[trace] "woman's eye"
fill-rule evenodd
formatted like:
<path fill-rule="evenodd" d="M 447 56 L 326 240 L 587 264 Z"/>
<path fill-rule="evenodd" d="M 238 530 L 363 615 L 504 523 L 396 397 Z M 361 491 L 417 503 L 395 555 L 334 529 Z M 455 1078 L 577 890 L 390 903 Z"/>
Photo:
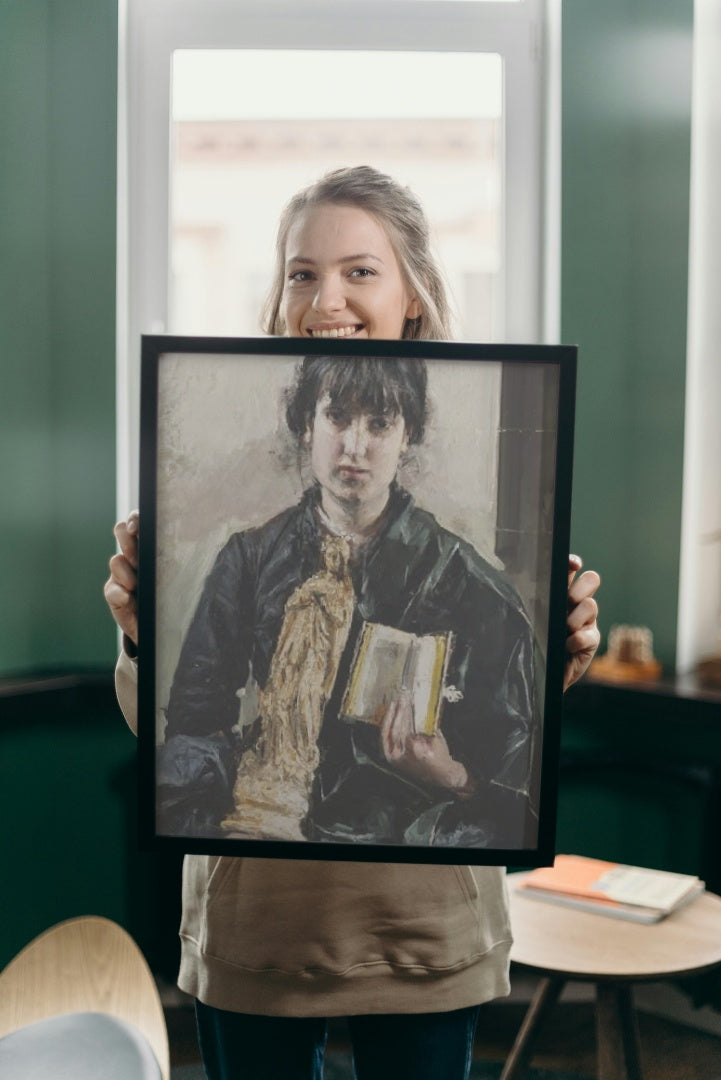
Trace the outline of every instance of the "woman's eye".
<path fill-rule="evenodd" d="M 370 419 L 368 426 L 371 432 L 381 434 L 389 431 L 393 426 L 393 420 L 391 417 L 380 415 Z"/>
<path fill-rule="evenodd" d="M 347 417 L 343 410 L 338 408 L 331 408 L 326 409 L 325 414 L 327 418 L 334 426 L 341 427 L 347 423 Z"/>
<path fill-rule="evenodd" d="M 375 272 L 371 268 L 365 267 L 358 267 L 350 270 L 350 277 L 363 279 L 364 278 L 375 276 Z"/>
<path fill-rule="evenodd" d="M 289 274 L 288 280 L 291 282 L 300 283 L 304 283 L 311 280 L 311 272 L 307 270 L 297 270 Z"/>

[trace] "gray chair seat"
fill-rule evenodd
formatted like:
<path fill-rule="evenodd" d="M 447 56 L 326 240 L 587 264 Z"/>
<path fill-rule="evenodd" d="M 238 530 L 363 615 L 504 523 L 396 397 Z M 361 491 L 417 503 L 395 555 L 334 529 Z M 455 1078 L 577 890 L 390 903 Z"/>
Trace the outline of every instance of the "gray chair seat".
<path fill-rule="evenodd" d="M 36 1021 L 0 1038 L 0 1076 L 9 1080 L 161 1080 L 161 1070 L 147 1040 L 137 1029 L 116 1017 L 92 1012 L 78 1012 Z"/>

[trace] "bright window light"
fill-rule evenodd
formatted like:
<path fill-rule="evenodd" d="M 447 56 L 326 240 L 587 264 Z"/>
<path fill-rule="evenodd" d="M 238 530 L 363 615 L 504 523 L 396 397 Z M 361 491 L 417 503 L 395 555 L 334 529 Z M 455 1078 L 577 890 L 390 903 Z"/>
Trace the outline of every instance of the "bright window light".
<path fill-rule="evenodd" d="M 271 280 L 275 230 L 282 207 L 295 192 L 332 168 L 369 163 L 409 185 L 423 202 L 431 222 L 436 252 L 445 270 L 457 317 L 457 335 L 465 339 L 490 340 L 500 337 L 501 311 L 503 167 L 503 63 L 497 54 L 376 51 L 282 50 L 177 50 L 172 61 L 172 97 L 170 329 L 179 333 L 258 334 L 259 316 Z"/>
<path fill-rule="evenodd" d="M 393 118 L 500 117 L 502 113 L 501 57 L 490 53 L 426 53 L 363 51 L 178 50 L 174 53 L 172 107 L 174 121 L 201 120 L 300 118 Z"/>

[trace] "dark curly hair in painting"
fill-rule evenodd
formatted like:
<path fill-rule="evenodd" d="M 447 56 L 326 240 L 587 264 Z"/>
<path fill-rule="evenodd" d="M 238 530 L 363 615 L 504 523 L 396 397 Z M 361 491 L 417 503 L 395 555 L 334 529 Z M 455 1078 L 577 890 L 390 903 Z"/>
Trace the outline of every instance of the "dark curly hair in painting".
<path fill-rule="evenodd" d="M 310 356 L 304 358 L 298 366 L 295 381 L 286 393 L 286 422 L 291 433 L 300 440 L 312 427 L 317 403 L 324 394 L 328 394 L 333 405 L 345 408 L 350 411 L 396 416 L 400 414 L 404 420 L 409 444 L 419 444 L 423 441 L 428 415 L 427 390 L 427 369 L 424 361 L 416 358 L 344 357 Z"/>

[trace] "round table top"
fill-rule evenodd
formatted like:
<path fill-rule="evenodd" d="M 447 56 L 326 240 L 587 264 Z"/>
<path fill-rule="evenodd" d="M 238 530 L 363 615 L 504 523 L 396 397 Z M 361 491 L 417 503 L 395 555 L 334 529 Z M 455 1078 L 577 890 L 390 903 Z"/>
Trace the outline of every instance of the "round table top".
<path fill-rule="evenodd" d="M 707 891 L 659 922 L 651 924 L 638 923 L 570 908 L 528 897 L 517 886 L 526 873 L 509 873 L 508 880 L 513 937 L 512 961 L 550 974 L 592 981 L 604 979 L 652 980 L 694 973 L 721 965 L 721 898 Z"/>

